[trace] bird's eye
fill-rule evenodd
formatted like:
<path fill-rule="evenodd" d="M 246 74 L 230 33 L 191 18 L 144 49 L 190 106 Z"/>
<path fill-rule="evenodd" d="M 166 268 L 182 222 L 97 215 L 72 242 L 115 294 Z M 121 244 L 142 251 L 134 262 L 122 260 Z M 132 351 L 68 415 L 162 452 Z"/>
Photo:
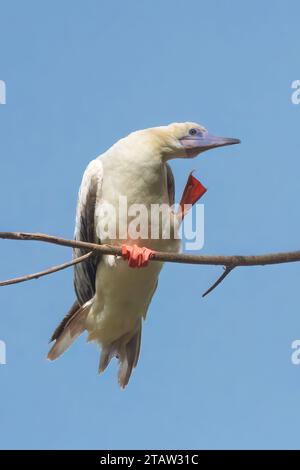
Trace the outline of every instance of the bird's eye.
<path fill-rule="evenodd" d="M 189 134 L 192 136 L 196 135 L 197 133 L 197 129 L 193 128 L 189 130 Z"/>

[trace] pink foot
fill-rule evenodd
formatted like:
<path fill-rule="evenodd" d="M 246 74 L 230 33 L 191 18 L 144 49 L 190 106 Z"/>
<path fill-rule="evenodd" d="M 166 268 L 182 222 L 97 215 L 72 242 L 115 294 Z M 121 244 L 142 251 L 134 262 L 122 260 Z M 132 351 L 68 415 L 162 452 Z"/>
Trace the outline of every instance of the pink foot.
<path fill-rule="evenodd" d="M 153 254 L 155 252 L 145 247 L 140 247 L 136 245 L 131 246 L 127 245 L 122 245 L 121 250 L 122 248 L 122 257 L 124 260 L 128 260 L 128 266 L 134 268 L 146 267 L 148 264 L 149 260 Z"/>

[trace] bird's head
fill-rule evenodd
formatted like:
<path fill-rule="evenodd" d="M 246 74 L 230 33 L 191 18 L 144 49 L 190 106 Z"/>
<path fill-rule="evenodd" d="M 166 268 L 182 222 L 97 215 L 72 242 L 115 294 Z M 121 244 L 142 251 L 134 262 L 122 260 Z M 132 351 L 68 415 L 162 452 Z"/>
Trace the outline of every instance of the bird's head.
<path fill-rule="evenodd" d="M 149 129 L 155 136 L 157 144 L 160 148 L 161 153 L 166 160 L 179 157 L 184 158 L 192 158 L 205 151 L 211 149 L 218 147 L 241 143 L 239 139 L 215 136 L 210 134 L 204 127 L 199 124 L 191 122 L 187 122 L 185 123 L 174 123 L 169 125 L 151 129 Z"/>

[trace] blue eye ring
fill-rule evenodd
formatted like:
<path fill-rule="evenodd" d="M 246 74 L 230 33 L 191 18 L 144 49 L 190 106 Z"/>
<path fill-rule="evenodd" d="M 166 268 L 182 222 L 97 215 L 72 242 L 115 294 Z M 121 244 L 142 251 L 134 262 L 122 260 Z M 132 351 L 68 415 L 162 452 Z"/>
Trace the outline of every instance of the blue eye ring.
<path fill-rule="evenodd" d="M 193 128 L 189 130 L 189 135 L 194 136 L 198 133 L 197 129 Z"/>

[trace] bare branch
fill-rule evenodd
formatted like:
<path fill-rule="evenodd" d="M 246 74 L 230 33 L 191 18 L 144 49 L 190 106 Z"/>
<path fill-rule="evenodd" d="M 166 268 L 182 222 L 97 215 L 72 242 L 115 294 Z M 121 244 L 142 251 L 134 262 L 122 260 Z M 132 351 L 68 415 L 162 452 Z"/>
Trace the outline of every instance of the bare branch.
<path fill-rule="evenodd" d="M 26 275 L 19 277 L 3 281 L 0 281 L 0 287 L 3 286 L 15 284 L 39 278 L 67 268 L 84 261 L 93 255 L 95 253 L 92 251 L 81 256 L 76 258 L 69 262 L 64 263 L 33 274 Z"/>
<path fill-rule="evenodd" d="M 232 269 L 239 266 L 250 266 L 269 265 L 296 262 L 300 262 L 300 251 L 293 251 L 291 252 L 284 252 L 256 255 L 235 255 L 229 256 L 207 255 L 191 255 L 178 253 L 160 252 L 155 252 L 151 258 L 152 261 L 206 265 L 216 265 L 225 266 L 225 270 L 221 277 L 217 280 L 211 288 L 202 295 L 205 296 L 222 282 Z M 71 247 L 78 247 L 84 249 L 89 250 L 89 253 L 68 263 L 63 264 L 35 274 L 31 274 L 26 276 L 1 282 L 0 286 L 17 283 L 36 278 L 61 270 L 83 261 L 97 252 L 121 256 L 121 247 L 104 244 L 97 244 L 71 240 L 39 233 L 15 232 L 0 232 L 0 239 L 5 239 L 29 241 L 36 241 Z"/>
<path fill-rule="evenodd" d="M 206 296 L 214 290 L 228 275 L 234 268 L 235 267 L 230 266 L 226 266 L 228 267 L 225 267 L 224 271 L 222 274 L 211 287 L 202 294 L 202 298 Z"/>
<path fill-rule="evenodd" d="M 226 256 L 212 255 L 193 255 L 173 253 L 163 252 L 155 252 L 150 261 L 163 261 L 177 263 L 208 265 L 233 266 L 233 267 L 242 266 L 252 266 L 278 264 L 285 263 L 296 262 L 300 262 L 300 251 L 286 252 L 246 256 L 238 255 Z M 121 256 L 121 247 L 104 244 L 101 245 L 97 244 L 79 241 L 71 240 L 39 233 L 15 232 L 0 232 L 0 239 L 25 240 L 37 241 L 66 246 L 83 248 L 83 249 L 99 251 L 103 254 L 111 254 Z"/>

